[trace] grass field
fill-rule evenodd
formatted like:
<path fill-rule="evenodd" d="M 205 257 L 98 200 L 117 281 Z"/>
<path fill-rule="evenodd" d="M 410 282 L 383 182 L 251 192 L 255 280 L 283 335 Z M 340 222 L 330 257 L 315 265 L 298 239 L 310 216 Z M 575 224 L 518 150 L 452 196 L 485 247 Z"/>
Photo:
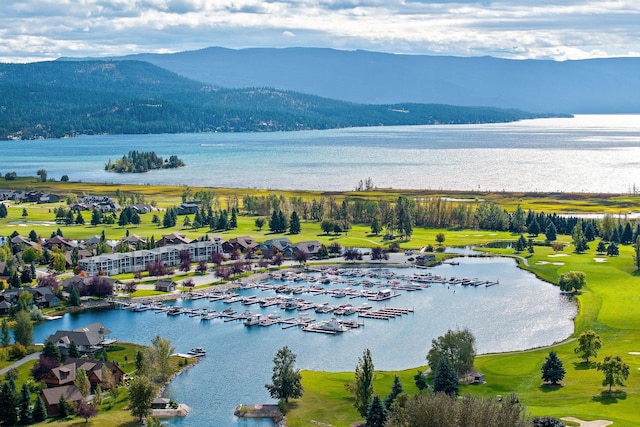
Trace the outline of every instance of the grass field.
<path fill-rule="evenodd" d="M 575 341 L 554 346 L 567 371 L 563 387 L 545 387 L 541 385 L 540 368 L 548 352 L 548 348 L 508 354 L 484 355 L 477 358 L 475 368 L 485 374 L 487 383 L 479 386 L 462 386 L 462 393 L 490 396 L 516 393 L 532 415 L 573 416 L 584 419 L 610 419 L 618 426 L 640 426 L 640 355 L 632 354 L 640 351 L 640 276 L 635 272 L 632 247 L 620 246 L 620 257 L 606 257 L 595 253 L 594 241 L 588 253 L 577 255 L 569 247 L 557 257 L 549 247 L 535 246 L 535 254 L 518 254 L 528 262 L 520 267 L 529 269 L 544 280 L 556 282 L 561 273 L 572 270 L 585 271 L 588 286 L 577 297 L 579 312 L 575 320 L 575 337 L 587 329 L 594 329 L 602 338 L 603 346 L 597 358 L 600 362 L 605 355 L 619 355 L 630 367 L 631 375 L 625 385 L 612 394 L 603 393 L 602 372 L 597 372 L 594 365 L 585 365 L 574 353 Z M 291 427 L 310 425 L 311 420 L 336 426 L 347 426 L 359 419 L 344 385 L 353 379 L 353 372 L 337 373 L 304 371 L 303 375 L 304 397 L 293 404 L 287 421 Z M 640 206 L 640 197 L 623 195 L 562 194 L 467 193 L 446 192 L 449 197 L 492 200 L 512 212 L 517 204 L 540 211 L 562 213 L 627 213 Z M 3 183 L 5 188 L 23 188 L 27 185 L 60 194 L 114 194 L 117 189 L 144 194 L 148 202 L 154 200 L 160 208 L 179 204 L 184 187 L 134 186 L 114 186 L 79 183 L 42 183 L 32 179 Z M 0 235 L 9 235 L 14 229 L 26 236 L 32 228 L 46 238 L 59 226 L 48 224 L 53 220 L 52 205 L 10 205 L 8 218 L 0 220 Z M 402 248 L 418 248 L 428 244 L 435 245 L 435 234 L 445 232 L 445 245 L 456 246 L 475 245 L 498 240 L 514 240 L 518 237 L 505 232 L 432 229 L 414 229 L 412 240 L 402 243 Z M 292 241 L 318 240 L 326 244 L 338 241 L 342 246 L 367 247 L 389 244 L 379 236 L 371 235 L 367 226 L 355 224 L 347 235 L 324 235 L 316 223 L 302 222 L 302 233 L 289 237 Z M 142 223 L 139 227 L 99 226 L 60 226 L 66 238 L 79 239 L 100 234 L 103 228 L 108 239 L 120 239 L 128 231 L 146 237 L 153 235 L 157 238 L 177 229 L 163 229 L 151 224 L 151 214 L 142 215 Z M 417 393 L 412 376 L 425 366 L 400 372 L 378 372 L 374 391 L 384 396 L 389 392 L 394 375 L 399 374 L 406 392 Z M 279 236 L 255 229 L 254 218 L 240 216 L 238 228 L 221 234 L 224 239 L 249 234 L 258 240 Z M 437 195 L 441 193 L 422 191 L 379 190 L 374 192 L 348 193 L 350 197 L 395 199 L 400 194 L 416 197 Z M 244 194 L 263 195 L 274 192 L 263 190 L 212 189 L 222 199 Z M 87 425 L 129 425 L 130 418 L 106 415 L 109 421 L 95 419 Z M 330 194 L 318 192 L 276 192 L 310 199 Z M 206 234 L 206 229 L 193 230 L 176 228 L 191 238 Z M 514 255 L 511 250 L 487 249 L 494 254 Z M 83 420 L 76 420 L 64 425 L 84 424 Z M 344 197 L 347 193 L 330 193 L 336 198 Z M 569 242 L 568 236 L 560 236 L 560 241 Z M 23 208 L 27 209 L 28 217 L 22 217 Z"/>

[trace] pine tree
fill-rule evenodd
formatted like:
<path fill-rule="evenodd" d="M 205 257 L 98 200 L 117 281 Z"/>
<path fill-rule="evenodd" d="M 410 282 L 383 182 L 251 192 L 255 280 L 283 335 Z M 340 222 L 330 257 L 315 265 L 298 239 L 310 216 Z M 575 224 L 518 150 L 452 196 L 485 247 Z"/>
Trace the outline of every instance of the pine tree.
<path fill-rule="evenodd" d="M 3 425 L 15 425 L 18 421 L 18 413 L 19 397 L 16 391 L 14 382 L 12 380 L 3 383 L 0 392 L 0 410 L 0 422 Z"/>
<path fill-rule="evenodd" d="M 19 403 L 20 411 L 20 424 L 24 425 L 28 425 L 31 423 L 32 413 L 31 415 L 30 402 L 31 394 L 28 386 L 26 382 L 21 386 L 20 399 L 20 405 Z"/>
<path fill-rule="evenodd" d="M 436 367 L 433 379 L 434 385 L 434 392 L 442 392 L 448 395 L 453 396 L 457 395 L 458 391 L 458 377 L 451 363 L 447 357 L 441 357 Z"/>
<path fill-rule="evenodd" d="M 545 236 L 547 241 L 552 242 L 556 240 L 557 238 L 557 230 L 555 224 L 551 221 L 549 221 L 549 223 L 545 230 Z"/>
<path fill-rule="evenodd" d="M 414 376 L 414 380 L 417 388 L 419 389 L 420 393 L 426 388 L 428 387 L 428 385 L 426 377 L 423 371 L 418 370 L 416 375 Z"/>
<path fill-rule="evenodd" d="M 366 418 L 366 427 L 384 427 L 388 415 L 387 410 L 383 404 L 381 400 L 379 395 L 375 395 L 367 411 Z"/>
<path fill-rule="evenodd" d="M 74 358 L 80 358 L 80 356 L 81 356 L 76 344 L 75 341 L 71 341 L 70 345 L 69 346 L 68 353 L 69 357 Z"/>
<path fill-rule="evenodd" d="M 47 412 L 46 407 L 42 398 L 38 395 L 36 399 L 32 414 L 32 418 L 33 422 L 37 423 L 43 421 L 47 418 Z"/>
<path fill-rule="evenodd" d="M 395 374 L 394 380 L 391 391 L 385 398 L 384 405 L 387 410 L 390 410 L 392 405 L 395 400 L 403 391 L 402 384 L 399 377 Z"/>
<path fill-rule="evenodd" d="M 43 348 L 42 352 L 42 356 L 52 358 L 58 361 L 59 363 L 61 360 L 61 356 L 60 352 L 58 348 L 54 343 L 50 341 L 46 341 Z"/>
<path fill-rule="evenodd" d="M 69 297 L 69 301 L 72 306 L 79 306 L 81 305 L 80 294 L 78 288 L 75 286 L 71 286 L 70 296 Z"/>
<path fill-rule="evenodd" d="M 10 344 L 10 331 L 6 316 L 4 317 L 1 324 L 0 331 L 0 346 L 5 347 L 9 346 Z"/>
<path fill-rule="evenodd" d="M 541 370 L 542 372 L 542 380 L 545 382 L 549 382 L 553 385 L 557 385 L 564 377 L 566 372 L 563 366 L 562 362 L 558 357 L 556 351 L 551 351 L 547 357 L 545 362 L 542 366 Z"/>
<path fill-rule="evenodd" d="M 299 217 L 296 211 L 293 211 L 290 217 L 289 226 L 289 232 L 292 234 L 299 234 L 301 231 L 301 226 Z"/>

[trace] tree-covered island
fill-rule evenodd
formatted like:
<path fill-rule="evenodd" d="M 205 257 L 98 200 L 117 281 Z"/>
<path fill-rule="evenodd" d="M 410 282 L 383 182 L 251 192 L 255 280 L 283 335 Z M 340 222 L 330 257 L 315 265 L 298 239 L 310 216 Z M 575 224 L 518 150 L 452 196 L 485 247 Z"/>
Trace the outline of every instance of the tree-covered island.
<path fill-rule="evenodd" d="M 105 166 L 106 171 L 121 173 L 143 173 L 151 170 L 177 168 L 185 166 L 184 162 L 175 155 L 171 155 L 168 160 L 165 160 L 154 152 L 140 152 L 134 150 L 112 163 L 111 158 Z"/>

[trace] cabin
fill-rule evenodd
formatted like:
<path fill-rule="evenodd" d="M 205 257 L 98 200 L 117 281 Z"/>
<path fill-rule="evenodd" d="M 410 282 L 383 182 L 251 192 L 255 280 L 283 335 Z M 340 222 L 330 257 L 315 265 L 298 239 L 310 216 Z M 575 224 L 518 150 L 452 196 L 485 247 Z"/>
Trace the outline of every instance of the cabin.
<path fill-rule="evenodd" d="M 160 279 L 155 283 L 154 288 L 156 291 L 167 292 L 173 292 L 175 291 L 177 286 L 175 282 L 169 279 Z"/>
<path fill-rule="evenodd" d="M 75 381 L 77 369 L 84 369 L 91 384 L 91 389 L 95 390 L 98 385 L 104 390 L 121 384 L 125 374 L 123 370 L 114 363 L 88 359 L 67 358 L 64 365 L 54 368 L 43 378 L 43 382 L 50 388 L 73 384 Z"/>

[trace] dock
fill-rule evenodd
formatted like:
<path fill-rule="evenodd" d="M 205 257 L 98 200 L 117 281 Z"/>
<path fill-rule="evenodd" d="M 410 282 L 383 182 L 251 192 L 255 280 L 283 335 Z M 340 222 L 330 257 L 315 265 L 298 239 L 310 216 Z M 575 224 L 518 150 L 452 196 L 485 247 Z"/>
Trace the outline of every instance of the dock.
<path fill-rule="evenodd" d="M 365 318 L 370 318 L 374 319 L 387 320 L 407 314 L 414 311 L 414 309 L 385 307 L 385 308 L 374 309 L 368 310 L 359 314 L 358 313 L 358 317 Z"/>

